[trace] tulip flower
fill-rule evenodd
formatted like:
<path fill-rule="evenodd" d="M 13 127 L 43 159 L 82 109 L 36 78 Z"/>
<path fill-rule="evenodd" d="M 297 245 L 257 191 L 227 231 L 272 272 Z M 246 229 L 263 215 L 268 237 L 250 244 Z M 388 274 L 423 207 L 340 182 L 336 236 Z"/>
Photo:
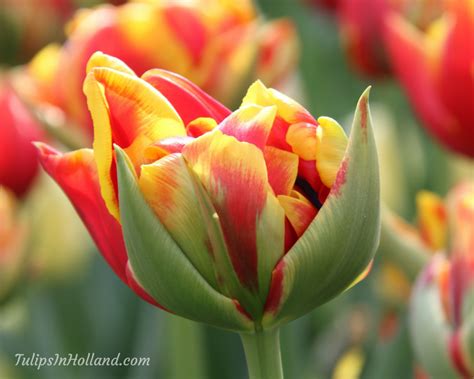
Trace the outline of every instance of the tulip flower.
<path fill-rule="evenodd" d="M 0 304 L 7 300 L 15 288 L 21 275 L 24 261 L 25 243 L 25 239 L 26 229 L 24 224 L 20 219 L 18 212 L 18 205 L 13 193 L 0 186 Z"/>
<path fill-rule="evenodd" d="M 391 70 L 390 60 L 388 59 L 383 36 L 385 32 L 387 16 L 393 11 L 397 11 L 405 15 L 413 25 L 422 29 L 426 26 L 427 20 L 431 20 L 439 11 L 439 0 L 338 0 L 338 12 L 342 41 L 353 66 L 362 73 L 371 76 L 381 76 L 389 74 Z"/>
<path fill-rule="evenodd" d="M 84 149 L 63 154 L 44 144 L 38 145 L 43 166 L 68 195 L 105 258 L 120 278 L 146 300 L 176 315 L 241 333 L 249 363 L 252 378 L 278 378 L 282 376 L 278 342 L 278 326 L 301 316 L 352 286 L 367 274 L 377 245 L 379 228 L 379 190 L 377 160 L 368 107 L 368 91 L 359 101 L 350 140 L 337 122 L 327 117 L 315 118 L 299 104 L 274 89 L 268 89 L 259 80 L 250 86 L 239 109 L 232 112 L 182 76 L 160 69 L 152 69 L 139 77 L 120 60 L 97 52 L 90 59 L 84 89 L 94 124 L 94 149 Z"/>
<path fill-rule="evenodd" d="M 404 88 L 415 111 L 418 115 L 424 127 L 446 148 L 469 157 L 474 157 L 474 111 L 472 105 L 474 94 L 474 78 L 472 71 L 474 60 L 474 50 L 471 37 L 474 33 L 474 14 L 471 1 L 466 0 L 449 2 L 445 15 L 435 21 L 425 33 L 415 29 L 400 16 L 395 14 L 390 17 L 387 28 L 387 44 L 394 69 Z"/>
<path fill-rule="evenodd" d="M 295 28 L 289 20 L 283 19 L 266 23 L 261 19 L 250 0 L 234 2 L 215 0 L 195 0 L 184 2 L 177 0 L 161 1 L 135 1 L 116 7 L 105 5 L 90 9 L 81 9 L 69 24 L 67 41 L 63 48 L 49 46 L 34 59 L 28 73 L 37 84 L 41 95 L 46 92 L 53 95 L 48 101 L 63 110 L 68 118 L 92 135 L 92 123 L 88 114 L 85 99 L 82 93 L 82 84 L 85 78 L 87 60 L 97 50 L 116 56 L 125 62 L 139 75 L 149 69 L 157 67 L 179 73 L 192 81 L 225 104 L 234 104 L 239 101 L 248 85 L 256 78 L 260 78 L 270 85 L 277 85 L 285 80 L 295 66 L 298 56 L 298 48 Z"/>
<path fill-rule="evenodd" d="M 38 167 L 37 154 L 35 149 L 31 142 L 42 139 L 42 132 L 40 126 L 20 99 L 7 81 L 0 79 L 0 185 L 7 188 L 12 191 L 18 196 L 24 195 L 30 187 L 36 175 Z"/>
<path fill-rule="evenodd" d="M 448 200 L 444 210 L 449 230 L 449 245 L 433 257 L 418 277 L 412 296 L 410 308 L 411 314 L 411 332 L 415 352 L 420 362 L 433 378 L 472 378 L 474 374 L 474 310 L 473 306 L 474 294 L 474 182 L 462 184 L 454 188 L 448 196 Z M 435 229 L 439 227 L 439 223 L 434 221 Z M 446 231 L 441 231 L 441 240 Z"/>

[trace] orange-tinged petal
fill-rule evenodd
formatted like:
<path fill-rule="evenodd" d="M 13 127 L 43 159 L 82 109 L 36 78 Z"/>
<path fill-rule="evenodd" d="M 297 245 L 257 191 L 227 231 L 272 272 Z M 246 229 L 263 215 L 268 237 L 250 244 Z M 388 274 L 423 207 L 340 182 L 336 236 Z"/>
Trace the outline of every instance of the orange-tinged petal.
<path fill-rule="evenodd" d="M 176 153 L 180 153 L 186 144 L 191 142 L 195 138 L 187 136 L 182 137 L 174 137 L 162 139 L 155 142 L 151 145 L 147 146 L 144 152 L 145 156 L 145 161 L 151 163 L 157 160 L 170 154 Z"/>
<path fill-rule="evenodd" d="M 309 161 L 314 161 L 316 158 L 316 146 L 317 142 L 316 137 L 316 132 L 317 128 L 314 124 L 299 122 L 301 123 L 292 124 L 289 128 L 286 135 L 286 139 L 287 143 L 291 146 L 293 152 L 303 159 Z"/>
<path fill-rule="evenodd" d="M 417 194 L 416 201 L 419 227 L 421 232 L 421 236 L 423 240 L 433 251 L 437 251 L 446 247 L 447 229 L 447 216 L 443 201 L 440 197 L 433 193 L 426 191 L 421 191 Z"/>
<path fill-rule="evenodd" d="M 290 196 L 284 195 L 278 196 L 278 200 L 285 211 L 285 214 L 298 236 L 299 238 L 304 233 L 309 225 L 315 217 L 317 213 L 317 209 L 300 193 L 296 190 L 292 191 Z"/>
<path fill-rule="evenodd" d="M 319 125 L 316 131 L 316 166 L 320 176 L 321 180 L 326 187 L 330 188 L 334 182 L 345 153 L 348 141 L 346 134 L 340 125 L 333 119 L 326 117 L 320 117 L 318 120 Z"/>
<path fill-rule="evenodd" d="M 264 150 L 264 156 L 267 168 L 268 176 L 268 180 L 276 196 L 277 195 L 289 195 L 294 186 L 298 172 L 298 156 L 292 153 L 272 147 L 268 146 Z"/>
<path fill-rule="evenodd" d="M 220 221 L 231 260 L 241 283 L 250 289 L 258 290 L 258 279 L 257 266 L 258 262 L 257 245 L 257 227 L 258 219 L 264 209 L 267 199 L 268 184 L 265 163 L 262 152 L 255 145 L 240 142 L 234 137 L 225 135 L 219 129 L 198 138 L 183 149 L 183 154 L 188 164 L 197 176 L 210 196 Z"/>
<path fill-rule="evenodd" d="M 228 117 L 218 126 L 218 130 L 227 135 L 232 136 L 242 142 L 248 142 L 258 147 L 263 151 L 265 146 L 276 115 L 276 107 L 272 106 L 268 107 L 262 107 L 255 105 L 248 105 L 240 108 Z"/>
<path fill-rule="evenodd" d="M 107 67 L 115 70 L 121 72 L 134 76 L 135 75 L 134 71 L 121 60 L 117 58 L 107 54 L 105 54 L 100 51 L 96 51 L 89 59 L 86 68 L 86 73 L 91 72 L 94 68 L 99 67 Z"/>
<path fill-rule="evenodd" d="M 196 119 L 187 124 L 186 129 L 188 135 L 194 137 L 198 137 L 205 133 L 206 133 L 214 129 L 217 125 L 216 119 L 205 117 L 200 117 Z"/>
<path fill-rule="evenodd" d="M 103 90 L 112 122 L 111 127 L 114 142 L 123 147 L 130 145 L 137 136 L 143 134 L 153 139 L 165 138 L 172 136 L 185 135 L 184 125 L 178 114 L 168 100 L 152 86 L 137 77 L 105 67 L 95 67 L 89 75 L 99 84 L 103 86 Z"/>

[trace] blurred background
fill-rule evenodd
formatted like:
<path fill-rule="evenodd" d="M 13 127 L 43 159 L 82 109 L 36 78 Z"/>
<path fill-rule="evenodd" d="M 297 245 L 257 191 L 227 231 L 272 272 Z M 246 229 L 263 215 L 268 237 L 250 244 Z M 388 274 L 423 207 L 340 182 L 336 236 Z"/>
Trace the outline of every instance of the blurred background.
<path fill-rule="evenodd" d="M 103 33 L 94 44 L 82 42 L 95 26 L 89 14 L 101 2 L 73 0 L 0 0 L 0 185 L 5 187 L 0 196 L 0 248 L 0 379 L 76 379 L 216 378 L 242 379 L 247 375 L 244 355 L 238 336 L 208 326 L 194 324 L 163 312 L 140 300 L 113 273 L 95 247 L 77 215 L 57 185 L 36 166 L 34 155 L 27 144 L 13 145 L 27 134 L 27 139 L 48 141 L 64 151 L 90 144 L 88 132 L 76 126 L 84 123 L 70 107 L 57 95 L 65 90 L 51 84 L 52 78 L 73 91 L 75 70 L 83 70 L 81 58 L 63 57 L 106 47 L 113 34 Z M 467 153 L 457 154 L 443 148 L 431 132 L 406 86 L 406 75 L 390 65 L 396 58 L 390 58 L 382 43 L 383 28 L 378 24 L 384 12 L 398 11 L 422 32 L 444 12 L 440 1 L 407 2 L 396 9 L 380 10 L 382 1 L 352 0 L 356 8 L 340 4 L 352 1 L 258 0 L 252 5 L 235 3 L 233 12 L 245 12 L 245 7 L 254 7 L 251 25 L 283 19 L 291 23 L 292 42 L 288 44 L 277 33 L 263 40 L 263 50 L 275 38 L 278 42 L 271 52 L 269 67 L 254 57 L 251 63 L 258 66 L 251 78 L 260 77 L 299 101 L 315 116 L 331 116 L 349 132 L 356 101 L 366 87 L 372 86 L 371 107 L 379 153 L 383 200 L 386 208 L 415 227 L 419 224 L 417 193 L 421 190 L 432 191 L 442 198 L 455 183 L 473 176 L 473 165 Z M 407 269 L 401 266 L 396 250 L 402 248 L 383 233 L 380 252 L 370 275 L 354 288 L 306 316 L 285 326 L 282 331 L 283 366 L 287 378 L 341 379 L 362 378 L 428 378 L 427 374 L 414 357 L 407 324 L 407 306 L 413 280 L 420 267 L 415 263 Z M 150 366 L 138 367 L 21 367 L 15 365 L 15 354 L 51 356 L 72 353 L 84 356 L 92 352 L 99 356 L 150 357 Z M 220 87 L 214 91 L 229 106 L 237 106 L 243 90 L 236 87 L 231 90 Z M 107 26 L 113 21 L 105 11 L 96 16 L 94 23 Z M 150 50 L 160 49 L 154 37 L 145 41 Z M 11 132 L 7 123 L 22 122 L 20 129 Z M 105 9 L 122 5 L 126 1 L 110 1 Z M 138 55 L 133 58 L 145 65 L 154 63 Z M 406 55 L 404 65 L 416 64 L 411 55 Z M 245 69 L 238 78 L 247 78 L 251 69 Z M 32 173 L 23 180 L 19 175 L 29 169 Z M 213 1 L 203 1 L 197 8 L 209 6 Z M 119 54 L 125 46 L 115 42 Z M 124 60 L 135 69 L 124 51 Z"/>

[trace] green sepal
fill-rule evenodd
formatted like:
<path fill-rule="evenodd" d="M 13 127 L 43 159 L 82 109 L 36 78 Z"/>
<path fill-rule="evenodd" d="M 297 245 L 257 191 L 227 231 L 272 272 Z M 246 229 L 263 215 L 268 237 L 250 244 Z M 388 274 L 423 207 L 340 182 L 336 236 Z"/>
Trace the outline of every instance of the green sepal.
<path fill-rule="evenodd" d="M 380 219 L 379 178 L 377 153 L 372 128 L 368 103 L 369 89 L 367 89 L 359 100 L 348 145 L 335 182 L 325 203 L 306 231 L 285 256 L 280 263 L 283 267 L 282 293 L 279 306 L 275 312 L 266 314 L 263 322 L 265 326 L 280 324 L 300 317 L 344 291 L 364 270 L 374 256 L 379 241 L 380 227 Z"/>
<path fill-rule="evenodd" d="M 129 260 L 135 276 L 137 280 L 146 291 L 163 307 L 180 316 L 230 330 L 241 331 L 251 330 L 253 324 L 247 317 L 237 310 L 233 300 L 221 294 L 211 287 L 195 268 L 166 230 L 147 203 L 140 191 L 133 169 L 125 152 L 120 147 L 115 146 L 118 180 L 121 223 Z"/>

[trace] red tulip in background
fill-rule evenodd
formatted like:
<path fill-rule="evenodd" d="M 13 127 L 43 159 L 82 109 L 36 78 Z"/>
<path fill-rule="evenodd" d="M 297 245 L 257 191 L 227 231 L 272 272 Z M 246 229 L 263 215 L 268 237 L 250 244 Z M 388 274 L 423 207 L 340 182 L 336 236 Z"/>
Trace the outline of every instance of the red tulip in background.
<path fill-rule="evenodd" d="M 37 152 L 31 142 L 41 140 L 43 135 L 40 126 L 9 84 L 5 81 L 0 81 L 0 185 L 9 189 L 19 196 L 23 195 L 29 188 L 35 177 L 38 169 Z"/>
<path fill-rule="evenodd" d="M 391 65 L 387 55 L 383 37 L 388 15 L 393 11 L 400 11 L 412 24 L 421 29 L 425 28 L 427 24 L 434 16 L 439 14 L 441 0 L 338 0 L 337 8 L 342 41 L 353 66 L 359 71 L 369 76 L 379 76 L 389 74 L 391 70 Z"/>
<path fill-rule="evenodd" d="M 453 151 L 474 158 L 474 39 L 474 6 L 472 1 L 466 0 L 448 1 L 447 12 L 432 24 L 425 33 L 414 28 L 399 14 L 391 14 L 387 26 L 387 45 L 393 67 L 398 77 L 406 91 L 411 103 L 426 129 L 443 145 Z"/>

